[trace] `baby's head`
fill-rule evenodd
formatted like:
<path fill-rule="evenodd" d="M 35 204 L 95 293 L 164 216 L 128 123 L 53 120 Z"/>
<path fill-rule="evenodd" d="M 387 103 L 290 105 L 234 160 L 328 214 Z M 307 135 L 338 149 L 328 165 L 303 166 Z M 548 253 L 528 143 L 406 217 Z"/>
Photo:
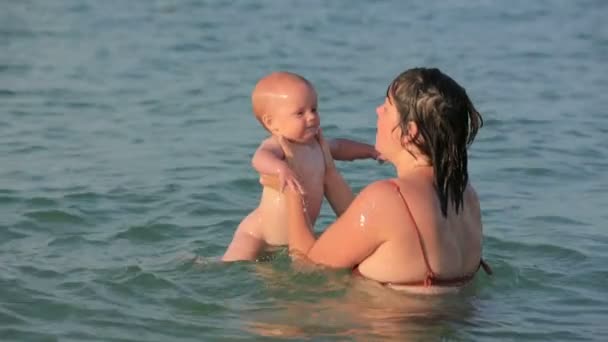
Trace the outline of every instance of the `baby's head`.
<path fill-rule="evenodd" d="M 288 72 L 274 72 L 259 80 L 252 93 L 252 103 L 254 115 L 267 131 L 275 135 L 279 135 L 296 142 L 308 142 L 316 136 L 320 124 L 317 109 L 317 94 L 311 83 L 301 76 Z"/>

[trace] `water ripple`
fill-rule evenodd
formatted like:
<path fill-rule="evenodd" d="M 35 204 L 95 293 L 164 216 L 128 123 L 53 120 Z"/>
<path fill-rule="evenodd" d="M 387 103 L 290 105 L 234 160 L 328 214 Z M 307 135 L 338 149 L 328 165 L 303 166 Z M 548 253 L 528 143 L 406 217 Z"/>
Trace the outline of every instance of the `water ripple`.
<path fill-rule="evenodd" d="M 43 223 L 62 224 L 62 223 L 75 225 L 82 224 L 86 223 L 85 219 L 80 216 L 76 214 L 70 213 L 64 210 L 39 210 L 35 211 L 30 211 L 25 213 L 24 216 L 28 217 L 33 219 L 39 223 Z"/>
<path fill-rule="evenodd" d="M 607 340 L 608 333 L 603 323 L 608 305 L 605 288 L 608 236 L 605 232 L 608 155 L 606 151 L 608 80 L 604 71 L 608 44 L 603 15 L 607 7 L 606 1 L 561 2 L 557 5 L 518 0 L 510 6 L 491 1 L 418 3 L 310 0 L 307 4 L 224 1 L 172 2 L 152 1 L 126 2 L 120 12 L 112 2 L 6 1 L 2 4 L 0 84 L 0 232 L 0 340 L 124 341 L 301 339 L 346 340 Z M 485 233 L 484 255 L 496 271 L 493 277 L 482 275 L 440 316 L 412 318 L 413 309 L 394 308 L 411 300 L 375 287 L 363 290 L 345 274 L 294 272 L 286 252 L 256 262 L 225 264 L 218 261 L 240 220 L 257 204 L 260 186 L 250 163 L 251 155 L 266 133 L 251 115 L 250 94 L 255 81 L 271 70 L 288 69 L 302 74 L 316 84 L 325 135 L 374 142 L 376 108 L 383 100 L 388 82 L 406 66 L 438 66 L 465 86 L 486 121 L 469 155 L 471 176 L 482 200 Z M 394 169 L 362 161 L 338 165 L 356 192 L 373 179 L 394 176 Z M 318 230 L 334 221 L 334 215 L 324 206 Z M 400 44 L 386 44 L 387 37 L 399 37 Z"/>
<path fill-rule="evenodd" d="M 126 239 L 132 242 L 148 243 L 150 242 L 163 241 L 180 233 L 180 227 L 175 225 L 163 223 L 153 223 L 151 224 L 132 226 L 123 231 L 120 232 L 113 237 L 116 239 Z"/>

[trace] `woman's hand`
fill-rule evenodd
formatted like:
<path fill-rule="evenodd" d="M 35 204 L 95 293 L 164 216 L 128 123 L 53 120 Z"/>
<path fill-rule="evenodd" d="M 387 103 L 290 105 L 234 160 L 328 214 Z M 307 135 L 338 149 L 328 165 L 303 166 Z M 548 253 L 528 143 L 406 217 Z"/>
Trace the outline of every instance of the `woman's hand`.
<path fill-rule="evenodd" d="M 260 184 L 270 187 L 284 194 L 286 186 L 287 187 L 303 196 L 305 195 L 305 191 L 298 178 L 297 171 L 292 169 L 292 165 L 285 163 L 283 167 L 279 169 L 277 175 L 260 174 Z M 293 160 L 293 150 L 290 143 L 284 137 L 279 137 L 278 140 L 279 144 L 285 155 L 285 160 Z"/>
<path fill-rule="evenodd" d="M 289 188 L 302 194 L 306 194 L 303 188 L 292 170 L 287 168 L 285 173 L 279 172 L 278 175 L 260 174 L 259 181 L 261 185 L 265 187 L 269 187 L 279 192 L 284 193 L 285 188 Z"/>
<path fill-rule="evenodd" d="M 279 191 L 283 193 L 286 187 L 287 187 L 304 195 L 304 190 L 298 178 L 297 173 L 293 170 L 285 163 L 283 167 L 278 170 L 279 185 L 280 185 Z"/>

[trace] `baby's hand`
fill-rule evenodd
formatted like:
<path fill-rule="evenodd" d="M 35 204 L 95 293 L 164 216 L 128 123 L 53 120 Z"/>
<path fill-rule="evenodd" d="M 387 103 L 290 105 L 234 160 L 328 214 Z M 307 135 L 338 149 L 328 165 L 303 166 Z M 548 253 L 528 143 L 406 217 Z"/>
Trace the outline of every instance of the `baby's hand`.
<path fill-rule="evenodd" d="M 292 190 L 304 195 L 305 193 L 299 181 L 296 173 L 286 164 L 285 164 L 280 168 L 278 170 L 280 190 L 283 193 L 286 186 L 289 186 Z"/>

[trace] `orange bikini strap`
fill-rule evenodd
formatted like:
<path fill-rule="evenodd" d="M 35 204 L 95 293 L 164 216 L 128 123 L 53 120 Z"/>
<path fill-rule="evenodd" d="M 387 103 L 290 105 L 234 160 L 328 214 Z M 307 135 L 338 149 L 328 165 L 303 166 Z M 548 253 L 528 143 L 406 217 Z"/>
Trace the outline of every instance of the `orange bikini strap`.
<path fill-rule="evenodd" d="M 480 259 L 480 265 L 486 273 L 486 274 L 491 275 L 493 275 L 493 272 L 490 266 L 483 259 Z"/>
<path fill-rule="evenodd" d="M 436 276 L 432 270 L 429 263 L 426 253 L 422 237 L 418 227 L 409 207 L 404 197 L 401 192 L 398 184 L 393 180 L 389 180 L 390 183 L 395 186 L 397 192 L 402 200 L 407 211 L 414 224 L 414 228 L 418 237 L 420 247 L 423 258 L 427 269 L 426 276 L 424 280 L 424 286 L 428 286 L 432 285 L 432 281 Z"/>

